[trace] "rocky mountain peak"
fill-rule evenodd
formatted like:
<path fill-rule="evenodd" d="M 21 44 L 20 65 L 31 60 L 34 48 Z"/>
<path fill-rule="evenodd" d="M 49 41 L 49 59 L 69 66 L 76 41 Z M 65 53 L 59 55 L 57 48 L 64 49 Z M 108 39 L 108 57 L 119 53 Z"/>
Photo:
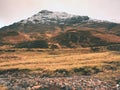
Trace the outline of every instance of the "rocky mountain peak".
<path fill-rule="evenodd" d="M 46 10 L 42 10 L 38 13 L 45 14 L 54 13 L 52 11 Z"/>
<path fill-rule="evenodd" d="M 25 20 L 23 20 L 19 23 L 25 23 L 30 22 L 34 24 L 48 24 L 52 23 L 57 24 L 62 24 L 60 23 L 65 24 L 67 21 L 67 23 L 70 22 L 71 24 L 71 20 L 73 22 L 77 21 L 81 21 L 80 22 L 84 20 L 88 20 L 90 18 L 86 16 L 82 16 L 69 14 L 65 12 L 54 12 L 46 10 L 44 10 L 40 11 L 40 12 Z"/>

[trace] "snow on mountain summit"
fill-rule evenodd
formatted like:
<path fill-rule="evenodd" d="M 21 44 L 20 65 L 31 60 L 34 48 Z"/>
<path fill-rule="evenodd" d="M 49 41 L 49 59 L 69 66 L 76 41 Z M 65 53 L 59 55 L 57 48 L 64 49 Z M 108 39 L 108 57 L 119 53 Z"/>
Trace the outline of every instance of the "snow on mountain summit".
<path fill-rule="evenodd" d="M 85 19 L 85 17 L 84 16 L 74 15 L 63 12 L 54 12 L 46 10 L 44 10 L 40 11 L 40 12 L 25 20 L 23 20 L 19 23 L 25 23 L 30 22 L 34 24 L 39 23 L 43 24 L 56 23 L 60 23 L 58 24 L 62 23 L 65 23 L 65 21 L 71 19 L 72 17 L 72 19 L 76 18 L 80 18 Z"/>

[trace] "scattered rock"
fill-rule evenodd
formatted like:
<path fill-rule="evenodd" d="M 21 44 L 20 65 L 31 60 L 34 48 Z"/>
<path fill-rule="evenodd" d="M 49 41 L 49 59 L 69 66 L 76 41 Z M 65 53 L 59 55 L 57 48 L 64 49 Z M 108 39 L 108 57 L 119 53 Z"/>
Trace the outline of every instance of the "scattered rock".
<path fill-rule="evenodd" d="M 119 90 L 119 85 L 117 84 L 116 86 L 114 83 L 114 85 L 109 82 L 105 82 L 100 80 L 99 79 L 88 76 L 80 76 L 64 77 L 57 77 L 49 78 L 47 77 L 41 78 L 40 75 L 32 75 L 27 73 L 23 73 L 15 72 L 13 73 L 4 73 L 0 75 L 0 84 L 8 87 L 8 90 L 117 90 L 117 89 Z"/>

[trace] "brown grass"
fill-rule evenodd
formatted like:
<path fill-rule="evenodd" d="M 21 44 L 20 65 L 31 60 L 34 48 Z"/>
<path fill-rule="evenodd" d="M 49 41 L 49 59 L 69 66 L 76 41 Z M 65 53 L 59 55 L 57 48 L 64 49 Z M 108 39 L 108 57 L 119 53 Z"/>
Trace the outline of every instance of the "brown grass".
<path fill-rule="evenodd" d="M 0 70 L 12 69 L 17 68 L 21 70 L 22 69 L 28 69 L 33 71 L 31 72 L 36 72 L 40 70 L 53 71 L 58 70 L 70 71 L 70 72 L 76 68 L 79 69 L 79 68 L 83 68 L 87 66 L 88 67 L 95 67 L 99 68 L 102 72 L 99 73 L 94 76 L 101 78 L 102 79 L 106 79 L 108 80 L 114 78 L 115 81 L 115 79 L 120 77 L 120 52 L 112 51 L 101 52 L 91 53 L 89 48 L 85 48 L 87 49 L 65 49 L 52 51 L 48 49 L 30 49 L 29 51 L 25 49 L 15 49 L 15 52 L 0 52 Z"/>
<path fill-rule="evenodd" d="M 77 67 L 90 66 L 101 66 L 107 63 L 103 63 L 106 62 L 116 61 L 116 62 L 120 60 L 120 58 L 119 54 L 115 54 L 115 52 L 107 52 L 91 53 L 81 53 L 81 51 L 76 49 L 72 50 L 68 50 L 70 49 L 66 50 L 62 50 L 58 51 L 59 50 L 52 52 L 53 51 L 38 52 L 34 50 L 35 51 L 27 51 L 23 50 L 23 51 L 10 52 L 1 53 L 0 58 L 1 63 L 0 64 L 0 69 L 8 69 L 12 68 L 27 69 L 32 69 L 32 70 L 41 68 L 44 69 L 54 70 L 59 69 L 65 69 L 69 70 L 69 69 Z"/>
<path fill-rule="evenodd" d="M 114 43 L 119 43 L 120 41 L 120 37 L 112 34 L 104 34 L 98 33 L 93 35 L 95 36 L 102 39 L 103 40 Z"/>
<path fill-rule="evenodd" d="M 0 90 L 8 90 L 7 87 L 6 87 L 2 85 L 0 85 Z"/>

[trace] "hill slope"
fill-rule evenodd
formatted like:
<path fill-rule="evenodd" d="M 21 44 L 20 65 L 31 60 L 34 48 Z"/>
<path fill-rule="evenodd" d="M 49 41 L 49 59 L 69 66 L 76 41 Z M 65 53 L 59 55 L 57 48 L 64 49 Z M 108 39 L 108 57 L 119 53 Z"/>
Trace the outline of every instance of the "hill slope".
<path fill-rule="evenodd" d="M 0 43 L 4 43 L 4 44 L 8 43 L 11 44 L 15 44 L 22 43 L 26 41 L 43 40 L 47 41 L 49 43 L 57 43 L 61 45 L 61 46 L 65 46 L 69 47 L 74 46 L 83 46 L 98 45 L 96 46 L 107 45 L 113 43 L 120 43 L 120 24 L 115 23 L 106 21 L 95 20 L 90 18 L 91 17 L 85 16 L 73 15 L 65 13 L 66 12 L 55 12 L 44 10 L 43 10 L 29 18 L 13 24 L 8 26 L 6 26 L 0 29 L 0 35 L 1 33 L 0 39 L 1 37 L 1 41 Z"/>

